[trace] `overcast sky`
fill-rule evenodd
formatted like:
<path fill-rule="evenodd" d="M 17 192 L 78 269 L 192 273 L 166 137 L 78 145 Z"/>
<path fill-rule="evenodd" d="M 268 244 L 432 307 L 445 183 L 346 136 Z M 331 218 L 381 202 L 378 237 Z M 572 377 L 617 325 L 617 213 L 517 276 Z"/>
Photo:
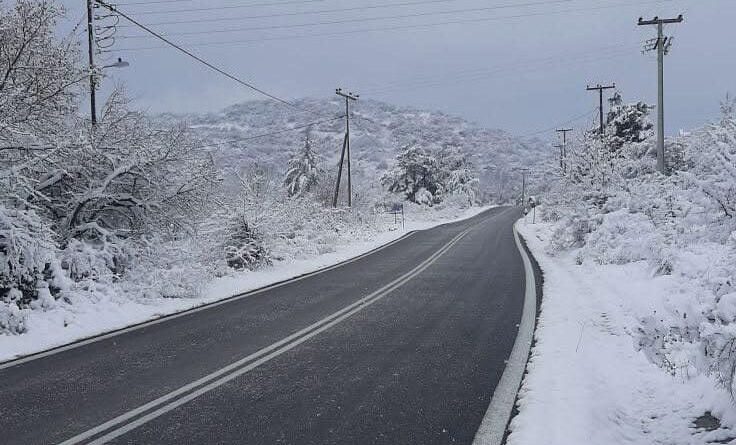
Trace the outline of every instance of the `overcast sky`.
<path fill-rule="evenodd" d="M 594 110 L 598 98 L 585 90 L 586 84 L 616 82 L 625 99 L 656 102 L 656 54 L 641 55 L 642 42 L 656 35 L 655 27 L 636 27 L 637 17 L 685 15 L 686 23 L 666 27 L 667 34 L 676 34 L 671 54 L 665 59 L 667 132 L 691 128 L 717 118 L 719 101 L 729 92 L 736 92 L 736 58 L 734 54 L 736 1 L 730 0 L 423 0 L 157 0 L 147 4 L 138 0 L 121 0 L 118 8 L 163 34 L 198 33 L 191 35 L 170 35 L 172 39 L 215 64 L 269 92 L 288 99 L 303 97 L 329 97 L 337 86 L 356 91 L 364 97 L 398 104 L 430 108 L 465 117 L 482 125 L 527 134 L 556 125 Z M 154 111 L 188 112 L 217 110 L 232 103 L 262 97 L 169 48 L 125 51 L 129 48 L 158 47 L 162 43 L 150 38 L 123 38 L 144 35 L 132 27 L 120 27 L 110 53 L 105 54 L 111 61 L 120 56 L 131 63 L 130 68 L 109 70 L 108 85 L 122 80 L 139 105 Z M 80 19 L 84 11 L 84 0 L 63 0 L 72 22 Z M 154 23 L 204 20 L 213 21 L 167 25 Z M 204 8 L 208 10 L 171 13 L 176 10 Z M 349 8 L 353 10 L 318 13 L 313 12 Z M 251 28 L 235 32 L 215 32 L 232 29 Z"/>

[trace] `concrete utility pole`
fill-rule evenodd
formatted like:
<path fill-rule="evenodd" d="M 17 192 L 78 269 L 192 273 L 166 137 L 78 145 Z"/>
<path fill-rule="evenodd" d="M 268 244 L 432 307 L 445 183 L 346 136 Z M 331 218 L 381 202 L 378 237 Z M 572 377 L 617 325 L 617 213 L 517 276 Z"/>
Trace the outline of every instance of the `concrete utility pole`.
<path fill-rule="evenodd" d="M 615 89 L 616 87 L 615 83 L 610 85 L 603 86 L 599 84 L 595 87 L 587 86 L 587 91 L 598 91 L 599 95 L 599 103 L 600 125 L 600 136 L 602 140 L 604 133 L 604 119 L 603 96 L 603 91 L 609 89 Z"/>
<path fill-rule="evenodd" d="M 89 72 L 90 95 L 90 108 L 91 122 L 93 126 L 97 124 L 96 107 L 96 84 L 94 58 L 94 35 L 93 22 L 94 18 L 93 13 L 93 0 L 87 0 L 87 23 L 88 45 Z"/>
<path fill-rule="evenodd" d="M 351 166 L 350 159 L 350 127 L 349 123 L 350 111 L 349 107 L 350 101 L 357 101 L 360 96 L 351 92 L 344 93 L 341 88 L 336 88 L 336 94 L 344 98 L 345 98 L 345 106 L 346 128 L 339 166 L 338 173 L 333 201 L 333 207 L 337 208 L 343 165 L 347 152 L 347 164 L 348 186 L 348 206 L 352 206 Z"/>
<path fill-rule="evenodd" d="M 656 49 L 658 56 L 658 98 L 657 155 L 657 168 L 660 173 L 665 174 L 667 169 L 665 155 L 664 132 L 665 128 L 664 121 L 664 56 L 668 54 L 672 43 L 672 39 L 664 36 L 663 29 L 665 24 L 680 24 L 684 19 L 681 13 L 677 18 L 671 19 L 662 19 L 655 17 L 651 20 L 645 20 L 639 17 L 638 26 L 644 26 L 657 25 L 657 38 L 646 45 L 643 52 L 647 52 Z"/>
<path fill-rule="evenodd" d="M 567 141 L 566 143 L 567 138 L 566 137 L 567 133 L 573 131 L 573 129 L 568 129 L 565 128 L 561 129 L 557 129 L 556 132 L 561 133 L 563 138 L 562 144 L 557 146 L 560 150 L 560 164 L 563 176 L 566 174 L 566 149 Z"/>
<path fill-rule="evenodd" d="M 520 171 L 522 174 L 522 205 L 525 209 L 526 207 L 526 190 L 527 176 L 530 170 L 531 169 L 525 168 L 521 168 L 516 171 Z"/>

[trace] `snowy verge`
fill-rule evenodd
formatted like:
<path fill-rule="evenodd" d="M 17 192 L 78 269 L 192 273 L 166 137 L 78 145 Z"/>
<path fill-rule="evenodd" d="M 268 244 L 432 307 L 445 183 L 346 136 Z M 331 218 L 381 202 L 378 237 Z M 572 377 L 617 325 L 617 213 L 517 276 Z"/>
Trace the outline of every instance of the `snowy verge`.
<path fill-rule="evenodd" d="M 122 295 L 102 289 L 94 293 L 95 301 L 77 301 L 73 304 L 59 304 L 42 311 L 31 311 L 26 320 L 27 332 L 19 335 L 0 334 L 0 362 L 43 351 L 161 317 L 222 300 L 235 295 L 322 269 L 350 259 L 385 245 L 413 231 L 429 229 L 441 225 L 465 220 L 492 208 L 493 206 L 467 208 L 458 214 L 449 209 L 440 213 L 426 212 L 413 216 L 408 214 L 405 227 L 398 226 L 393 230 L 374 234 L 367 239 L 341 244 L 331 252 L 306 258 L 277 262 L 272 266 L 256 271 L 246 271 L 215 279 L 206 285 L 201 297 L 195 298 L 179 298 L 131 299 L 129 295 Z"/>
<path fill-rule="evenodd" d="M 710 411 L 731 429 L 736 422 L 736 412 L 727 393 L 717 389 L 713 380 L 704 376 L 672 376 L 651 362 L 639 348 L 636 336 L 640 320 L 647 315 L 665 313 L 666 295 L 689 289 L 685 279 L 673 276 L 654 276 L 645 260 L 621 265 L 577 264 L 575 250 L 549 256 L 546 247 L 554 234 L 551 224 L 531 224 L 522 222 L 517 227 L 544 273 L 543 299 L 528 370 L 518 396 L 519 413 L 510 424 L 509 445 L 542 443 L 546 445 L 607 444 L 685 444 L 728 443 L 735 435 L 725 428 L 709 431 L 695 428 L 694 420 Z"/>

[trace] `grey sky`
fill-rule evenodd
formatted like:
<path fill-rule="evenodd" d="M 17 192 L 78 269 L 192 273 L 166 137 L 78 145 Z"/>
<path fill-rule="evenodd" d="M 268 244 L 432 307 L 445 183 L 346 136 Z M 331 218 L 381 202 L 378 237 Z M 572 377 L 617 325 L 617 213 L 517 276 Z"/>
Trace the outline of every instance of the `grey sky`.
<path fill-rule="evenodd" d="M 165 3 L 125 5 L 139 0 L 121 0 L 119 8 L 146 23 L 289 13 L 383 5 L 392 7 L 334 13 L 299 15 L 208 23 L 153 26 L 161 32 L 207 32 L 199 35 L 170 37 L 185 47 L 208 42 L 331 33 L 452 21 L 467 22 L 438 26 L 199 47 L 191 46 L 197 54 L 270 92 L 289 99 L 307 96 L 326 97 L 338 86 L 357 91 L 363 96 L 398 104 L 432 108 L 459 115 L 486 126 L 506 129 L 523 135 L 558 124 L 595 108 L 597 98 L 584 90 L 587 83 L 616 81 L 626 99 L 656 101 L 656 55 L 641 55 L 639 43 L 654 36 L 656 28 L 635 26 L 638 16 L 674 16 L 684 12 L 686 23 L 666 29 L 676 35 L 672 52 L 666 61 L 666 104 L 668 132 L 691 128 L 717 117 L 719 101 L 730 91 L 736 91 L 736 59 L 733 53 L 734 32 L 729 31 L 736 18 L 736 3 L 732 0 L 676 0 L 665 2 L 622 0 L 571 0 L 532 6 L 519 6 L 546 0 L 450 0 L 404 6 L 396 5 L 418 0 L 329 0 L 170 14 L 146 14 L 142 12 L 281 2 L 285 0 L 188 0 Z M 109 71 L 108 85 L 117 80 L 125 82 L 138 104 L 154 111 L 194 111 L 215 110 L 232 103 L 261 97 L 170 49 L 110 53 L 110 57 L 121 56 L 132 63 L 128 69 Z M 225 33 L 206 33 L 223 28 L 257 28 L 415 14 L 438 13 L 418 17 Z M 118 39 L 113 49 L 160 46 L 154 39 Z M 71 19 L 79 19 L 84 11 L 84 0 L 64 0 Z M 119 28 L 118 36 L 140 34 L 129 28 Z M 445 11 L 476 10 L 445 15 Z M 501 5 L 515 5 L 511 8 L 489 9 Z"/>

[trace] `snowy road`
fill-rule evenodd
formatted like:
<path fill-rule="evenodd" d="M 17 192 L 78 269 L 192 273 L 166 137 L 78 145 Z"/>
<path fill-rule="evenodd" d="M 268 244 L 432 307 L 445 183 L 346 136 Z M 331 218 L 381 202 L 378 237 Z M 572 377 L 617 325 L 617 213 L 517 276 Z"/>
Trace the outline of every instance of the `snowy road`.
<path fill-rule="evenodd" d="M 365 443 L 408 444 L 471 443 L 488 406 L 515 340 L 524 298 L 524 267 L 511 229 L 520 212 L 513 208 L 497 208 L 465 221 L 418 232 L 372 254 L 330 270 L 173 319 L 0 370 L 0 430 L 3 444 L 92 443 L 161 444 L 207 443 L 228 444 L 360 444 Z"/>

